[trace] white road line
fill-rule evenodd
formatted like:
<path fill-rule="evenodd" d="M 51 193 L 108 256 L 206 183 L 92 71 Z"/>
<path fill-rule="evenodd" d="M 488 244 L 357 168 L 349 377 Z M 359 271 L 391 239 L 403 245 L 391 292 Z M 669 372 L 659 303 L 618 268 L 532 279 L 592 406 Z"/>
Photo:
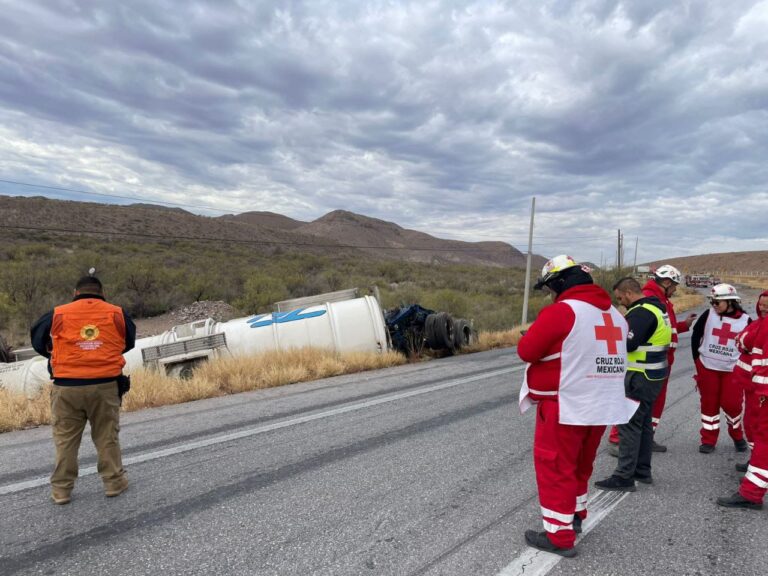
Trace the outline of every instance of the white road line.
<path fill-rule="evenodd" d="M 521 371 L 525 367 L 520 365 L 513 367 L 496 370 L 473 376 L 453 380 L 440 384 L 417 389 L 406 392 L 393 394 L 313 414 L 232 433 L 208 438 L 169 448 L 128 457 L 123 459 L 123 463 L 127 465 L 150 461 L 187 452 L 201 448 L 248 437 L 317 420 L 355 411 L 386 403 L 450 388 L 484 379 Z M 45 476 L 0 487 L 0 495 L 9 494 L 49 484 L 49 478 Z M 80 469 L 79 478 L 97 473 L 96 465 Z"/>
<path fill-rule="evenodd" d="M 497 576 L 544 576 L 562 560 L 561 556 L 536 549 L 528 546 L 518 557 L 501 571 Z M 623 492 L 597 491 L 596 495 L 588 506 L 589 516 L 583 525 L 582 538 L 587 534 L 619 504 L 629 493 Z"/>

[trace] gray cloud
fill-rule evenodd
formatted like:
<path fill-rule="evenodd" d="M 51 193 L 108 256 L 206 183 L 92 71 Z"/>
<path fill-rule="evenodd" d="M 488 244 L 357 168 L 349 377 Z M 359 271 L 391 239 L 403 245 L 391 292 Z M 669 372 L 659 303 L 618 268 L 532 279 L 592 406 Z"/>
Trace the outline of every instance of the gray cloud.
<path fill-rule="evenodd" d="M 79 0 L 7 2 L 0 18 L 0 171 L 5 179 L 201 205 L 228 211 L 271 210 L 308 221 L 341 207 L 442 236 L 473 240 L 501 239 L 525 248 L 531 195 L 537 197 L 536 251 L 548 255 L 566 250 L 592 262 L 610 258 L 617 228 L 639 239 L 639 260 L 703 252 L 768 248 L 763 216 L 768 206 L 765 163 L 768 116 L 768 40 L 768 2 L 737 0 L 727 3 L 599 0 L 502 2 L 314 1 L 269 2 L 137 0 L 105 4 Z M 2 192 L 29 194 L 29 188 L 2 187 Z"/>

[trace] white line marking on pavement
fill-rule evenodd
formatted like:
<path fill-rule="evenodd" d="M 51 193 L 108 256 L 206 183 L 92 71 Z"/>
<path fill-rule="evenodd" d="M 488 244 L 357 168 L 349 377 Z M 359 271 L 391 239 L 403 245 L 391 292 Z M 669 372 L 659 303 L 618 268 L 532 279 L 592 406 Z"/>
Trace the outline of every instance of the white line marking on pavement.
<path fill-rule="evenodd" d="M 501 571 L 497 576 L 542 576 L 546 574 L 562 560 L 562 556 L 542 551 L 528 546 L 518 557 Z M 589 515 L 583 526 L 582 538 L 587 534 L 619 504 L 629 493 L 623 492 L 599 491 L 588 507 Z"/>
<path fill-rule="evenodd" d="M 241 439 L 268 432 L 367 408 L 378 405 L 454 387 L 484 379 L 520 371 L 525 367 L 521 365 L 449 381 L 445 383 L 426 387 L 401 393 L 397 393 L 309 415 L 228 434 L 213 437 L 169 448 L 128 457 L 122 460 L 125 465 L 140 463 L 179 454 L 229 441 Z M 49 484 L 49 478 L 45 476 L 0 487 L 0 495 L 9 494 Z M 97 472 L 96 466 L 91 466 L 80 469 L 79 477 L 91 475 Z"/>

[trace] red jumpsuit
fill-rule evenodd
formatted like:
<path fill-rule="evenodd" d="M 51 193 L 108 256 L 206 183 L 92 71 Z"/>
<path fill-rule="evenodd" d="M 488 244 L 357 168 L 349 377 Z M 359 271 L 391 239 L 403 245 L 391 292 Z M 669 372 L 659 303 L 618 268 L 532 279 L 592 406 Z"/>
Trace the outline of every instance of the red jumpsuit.
<path fill-rule="evenodd" d="M 529 364 L 526 373 L 527 398 L 538 403 L 534 444 L 534 462 L 544 527 L 551 542 L 559 548 L 572 548 L 576 542 L 572 522 L 575 514 L 584 519 L 587 515 L 588 483 L 592 473 L 594 460 L 606 424 L 627 422 L 638 405 L 624 397 L 623 378 L 626 365 L 626 322 L 611 304 L 610 296 L 597 285 L 578 285 L 564 291 L 551 306 L 545 307 L 520 341 L 517 348 L 520 358 Z M 580 346 L 591 349 L 599 345 L 602 351 L 598 356 L 579 356 L 572 351 Z M 574 402 L 574 389 L 579 390 L 579 400 L 597 393 L 596 401 Z M 602 421 L 601 425 L 567 424 L 562 421 Z M 591 414 L 580 419 L 578 413 L 585 414 L 590 411 L 601 411 L 601 418 Z M 600 319 L 596 323 L 585 322 L 596 317 Z M 587 376 L 588 369 L 597 373 Z"/>
<path fill-rule="evenodd" d="M 717 442 L 720 426 L 720 410 L 725 413 L 729 434 L 735 443 L 743 440 L 743 388 L 733 382 L 733 371 L 737 361 L 736 338 L 741 331 L 745 329 L 750 319 L 743 311 L 737 311 L 729 315 L 718 315 L 712 308 L 703 313 L 694 326 L 692 341 L 692 352 L 696 367 L 696 380 L 701 399 L 701 426 L 700 433 L 702 445 L 714 446 Z"/>
<path fill-rule="evenodd" d="M 750 501 L 758 503 L 762 501 L 768 487 L 768 322 L 760 320 L 756 329 L 750 329 L 743 339 L 743 345 L 752 351 L 752 378 L 754 401 L 754 421 L 751 427 L 753 434 L 752 440 L 754 444 L 746 474 L 741 483 L 739 490 L 740 495 Z"/>
<path fill-rule="evenodd" d="M 666 308 L 672 328 L 672 341 L 669 348 L 668 353 L 669 375 L 665 379 L 660 393 L 654 402 L 652 410 L 652 424 L 655 432 L 659 422 L 665 406 L 667 387 L 674 359 L 675 353 L 678 343 L 678 334 L 686 332 L 690 329 L 687 322 L 683 321 L 677 321 L 672 301 L 667 297 L 663 287 L 653 280 L 649 280 L 643 287 L 642 291 L 645 296 L 653 296 L 659 299 Z M 619 444 L 618 427 L 614 426 L 610 429 L 609 439 L 610 443 Z"/>
<path fill-rule="evenodd" d="M 733 371 L 733 384 L 744 391 L 744 400 L 745 404 L 743 422 L 744 432 L 751 450 L 753 446 L 754 431 L 753 426 L 756 421 L 756 411 L 758 407 L 758 399 L 754 393 L 754 387 L 752 381 L 752 350 L 745 345 L 745 340 L 752 341 L 751 333 L 756 330 L 765 316 L 765 312 L 761 310 L 760 303 L 761 299 L 768 299 L 768 289 L 760 294 L 756 308 L 757 321 L 751 323 L 735 340 L 741 354 Z"/>

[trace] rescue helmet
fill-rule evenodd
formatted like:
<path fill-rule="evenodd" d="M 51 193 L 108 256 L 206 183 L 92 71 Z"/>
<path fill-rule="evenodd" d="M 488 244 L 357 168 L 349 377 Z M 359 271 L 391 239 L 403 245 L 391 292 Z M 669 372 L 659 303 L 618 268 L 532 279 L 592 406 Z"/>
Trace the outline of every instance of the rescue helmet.
<path fill-rule="evenodd" d="M 655 279 L 660 280 L 666 278 L 670 279 L 674 284 L 680 284 L 682 277 L 681 273 L 676 267 L 666 264 L 668 265 L 663 265 L 657 268 L 654 273 Z"/>
<path fill-rule="evenodd" d="M 573 267 L 578 266 L 578 264 L 571 256 L 565 255 L 558 255 L 546 262 L 542 269 L 541 277 L 537 281 L 534 287 L 536 289 L 541 289 L 551 281 L 557 278 L 563 271 Z"/>
<path fill-rule="evenodd" d="M 709 297 L 710 301 L 733 300 L 741 301 L 741 299 L 735 287 L 729 284 L 721 283 L 715 285 L 711 288 Z"/>

